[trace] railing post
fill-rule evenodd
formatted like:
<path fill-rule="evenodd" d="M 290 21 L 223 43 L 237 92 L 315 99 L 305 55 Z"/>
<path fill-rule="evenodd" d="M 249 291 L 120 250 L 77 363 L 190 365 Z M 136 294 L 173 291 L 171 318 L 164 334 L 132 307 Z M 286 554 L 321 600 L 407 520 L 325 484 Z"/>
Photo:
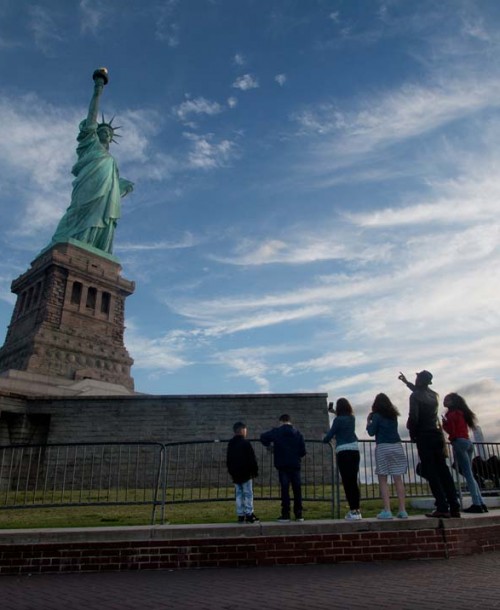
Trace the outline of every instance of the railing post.
<path fill-rule="evenodd" d="M 161 504 L 161 524 L 164 525 L 165 521 L 166 502 L 167 486 L 167 459 L 166 446 L 162 443 L 161 452 L 161 471 L 160 475 L 161 479 L 161 493 L 162 497 Z"/>

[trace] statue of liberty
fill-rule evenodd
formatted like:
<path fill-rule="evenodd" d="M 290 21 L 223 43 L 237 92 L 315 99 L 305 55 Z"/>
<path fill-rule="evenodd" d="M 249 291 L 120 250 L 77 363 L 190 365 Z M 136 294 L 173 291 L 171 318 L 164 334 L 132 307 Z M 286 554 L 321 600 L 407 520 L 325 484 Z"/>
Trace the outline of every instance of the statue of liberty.
<path fill-rule="evenodd" d="M 75 239 L 112 255 L 113 239 L 117 220 L 121 215 L 121 198 L 133 190 L 134 183 L 119 177 L 118 166 L 109 151 L 109 143 L 115 141 L 113 137 L 120 137 L 115 132 L 119 127 L 112 127 L 113 118 L 107 123 L 102 115 L 102 123 L 97 123 L 100 97 L 105 86 L 108 82 L 108 73 L 106 68 L 100 68 L 93 73 L 94 90 L 89 107 L 88 116 L 79 125 L 78 145 L 76 150 L 78 159 L 72 169 L 74 180 L 71 201 L 55 232 L 50 245 Z"/>

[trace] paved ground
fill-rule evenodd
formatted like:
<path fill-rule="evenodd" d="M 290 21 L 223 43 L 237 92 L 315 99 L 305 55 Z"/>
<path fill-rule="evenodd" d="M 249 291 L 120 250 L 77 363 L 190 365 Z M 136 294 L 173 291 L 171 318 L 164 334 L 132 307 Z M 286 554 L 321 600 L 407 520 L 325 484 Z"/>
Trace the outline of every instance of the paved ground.
<path fill-rule="evenodd" d="M 125 610 L 204 609 L 230 610 L 277 609 L 296 610 L 341 608 L 345 610 L 370 609 L 419 610 L 451 608 L 455 610 L 479 608 L 485 610 L 500 608 L 500 552 L 449 560 L 384 562 L 378 563 L 252 568 L 153 571 L 121 573 L 4 576 L 0 577 L 0 609 L 5 610 Z"/>

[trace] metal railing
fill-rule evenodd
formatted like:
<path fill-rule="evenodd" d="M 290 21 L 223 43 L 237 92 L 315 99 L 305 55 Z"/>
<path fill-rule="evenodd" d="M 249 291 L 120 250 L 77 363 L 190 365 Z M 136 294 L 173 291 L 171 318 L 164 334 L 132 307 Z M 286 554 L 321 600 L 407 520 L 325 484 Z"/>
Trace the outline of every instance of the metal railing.
<path fill-rule="evenodd" d="M 152 521 L 154 521 L 156 507 L 161 504 L 160 497 L 165 451 L 163 444 L 134 442 L 124 443 L 84 443 L 33 445 L 15 445 L 0 447 L 0 508 L 8 509 L 74 506 L 152 505 Z"/>
<path fill-rule="evenodd" d="M 140 442 L 118 443 L 82 443 L 35 445 L 13 445 L 0 447 L 0 509 L 12 509 L 89 506 L 144 505 L 151 507 L 151 522 L 165 523 L 166 510 L 169 504 L 227 501 L 234 500 L 234 487 L 226 469 L 226 441 L 191 441 L 170 443 Z M 306 440 L 307 454 L 302 463 L 303 502 L 325 502 L 329 504 L 332 516 L 338 517 L 344 497 L 332 445 L 313 440 Z M 500 443 L 478 443 L 473 468 L 483 492 L 496 493 L 500 490 Z M 257 441 L 252 440 L 259 465 L 259 476 L 254 481 L 254 497 L 256 501 L 279 500 L 280 494 L 277 474 L 272 461 L 272 453 Z M 360 440 L 359 445 L 361 459 L 359 476 L 362 501 L 377 500 L 380 496 L 375 469 L 375 443 L 371 440 Z M 431 496 L 426 480 L 417 473 L 418 456 L 415 445 L 408 441 L 403 441 L 409 468 L 404 478 L 407 498 Z M 455 475 L 458 491 L 465 490 L 464 482 L 455 468 Z"/>

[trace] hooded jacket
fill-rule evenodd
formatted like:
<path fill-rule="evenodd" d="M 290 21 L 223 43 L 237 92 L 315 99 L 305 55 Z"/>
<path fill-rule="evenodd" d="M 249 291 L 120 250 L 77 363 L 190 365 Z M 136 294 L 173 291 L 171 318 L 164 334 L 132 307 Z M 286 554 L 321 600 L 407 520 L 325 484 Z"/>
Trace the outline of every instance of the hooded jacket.
<path fill-rule="evenodd" d="M 260 439 L 262 443 L 266 447 L 273 443 L 274 449 L 274 466 L 279 470 L 296 470 L 300 469 L 301 463 L 301 458 L 306 455 L 305 441 L 301 433 L 290 424 L 285 423 L 260 435 Z"/>
<path fill-rule="evenodd" d="M 439 402 L 437 393 L 427 387 L 416 387 L 410 396 L 410 400 L 409 417 L 407 423 L 407 427 L 412 441 L 416 441 L 420 435 L 431 434 L 440 431 L 440 426 L 438 418 L 438 406 Z"/>
<path fill-rule="evenodd" d="M 250 442 L 240 435 L 235 435 L 227 444 L 226 464 L 229 472 L 235 484 L 240 484 L 258 476 L 258 466 L 254 450 Z"/>

